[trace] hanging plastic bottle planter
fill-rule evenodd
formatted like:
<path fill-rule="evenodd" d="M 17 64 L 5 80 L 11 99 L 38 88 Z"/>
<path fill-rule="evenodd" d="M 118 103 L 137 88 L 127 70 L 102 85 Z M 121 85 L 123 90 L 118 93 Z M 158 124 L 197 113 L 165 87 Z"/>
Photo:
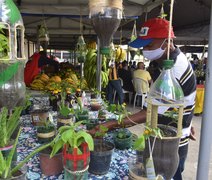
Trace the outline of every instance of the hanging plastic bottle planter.
<path fill-rule="evenodd" d="M 86 54 L 87 54 L 87 50 L 86 43 L 85 43 L 83 35 L 80 35 L 78 39 L 77 44 L 76 53 L 78 60 L 79 63 L 84 63 Z"/>
<path fill-rule="evenodd" d="M 24 46 L 24 28 L 22 18 L 20 13 L 18 9 L 12 0 L 4 0 L 0 2 L 0 108 L 4 106 L 12 110 L 16 106 L 22 104 L 25 98 L 25 89 L 26 91 L 24 80 L 24 67 L 25 63 Z"/>
<path fill-rule="evenodd" d="M 45 51 L 46 51 L 49 44 L 49 39 L 50 41 L 48 29 L 44 20 L 41 25 L 38 26 L 38 31 L 37 29 L 38 37 L 38 41 L 39 43 Z"/>
<path fill-rule="evenodd" d="M 120 24 L 122 17 L 122 0 L 104 0 L 106 1 L 98 0 L 89 0 L 89 3 L 90 15 L 93 27 L 97 35 L 100 40 L 100 50 L 102 54 L 109 54 L 110 50 L 109 51 L 109 46 L 111 42 L 112 37 L 118 28 Z"/>
<path fill-rule="evenodd" d="M 151 136 L 150 138 L 151 144 L 151 148 L 154 147 L 153 152 L 153 157 L 156 175 L 157 174 L 163 175 L 165 179 L 171 179 L 174 175 L 177 169 L 179 160 L 178 153 L 179 142 L 182 134 L 182 123 L 184 103 L 184 95 L 182 90 L 179 84 L 172 73 L 172 69 L 174 62 L 173 60 L 163 60 L 163 70 L 158 78 L 154 83 L 151 88 L 149 94 L 147 98 L 147 117 L 146 121 L 148 126 L 153 129 L 155 128 L 159 128 L 162 134 L 162 138 Z M 145 151 L 148 155 L 146 156 L 149 157 L 149 148 Z M 155 140 L 155 146 L 153 144 Z M 174 125 L 177 129 L 173 127 Z"/>

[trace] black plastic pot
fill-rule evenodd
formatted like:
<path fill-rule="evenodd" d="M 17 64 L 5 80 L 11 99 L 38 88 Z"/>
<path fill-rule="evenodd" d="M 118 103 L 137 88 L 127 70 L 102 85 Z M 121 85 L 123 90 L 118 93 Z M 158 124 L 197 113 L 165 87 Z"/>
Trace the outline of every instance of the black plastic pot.
<path fill-rule="evenodd" d="M 88 171 L 93 174 L 98 175 L 103 175 L 108 173 L 110 166 L 112 154 L 114 150 L 114 144 L 110 142 L 104 140 L 102 144 L 101 141 L 95 141 L 94 150 L 95 151 L 91 151 L 90 156 L 90 162 Z"/>

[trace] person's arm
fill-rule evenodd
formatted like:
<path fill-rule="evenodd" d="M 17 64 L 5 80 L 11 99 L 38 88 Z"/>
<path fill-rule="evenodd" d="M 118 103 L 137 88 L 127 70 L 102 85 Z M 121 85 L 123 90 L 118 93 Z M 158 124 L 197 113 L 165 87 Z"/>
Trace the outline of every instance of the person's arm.
<path fill-rule="evenodd" d="M 124 123 L 126 127 L 129 127 L 140 123 L 144 123 L 146 120 L 146 110 L 142 110 L 138 112 L 129 116 L 129 118 L 126 117 L 124 120 Z M 117 120 L 111 120 L 113 121 L 108 121 L 99 125 L 98 125 L 94 128 L 91 130 L 89 130 L 89 132 L 91 135 L 95 135 L 95 134 L 99 129 L 100 125 L 102 125 L 108 128 L 109 131 L 112 130 L 120 128 L 120 127 Z"/>

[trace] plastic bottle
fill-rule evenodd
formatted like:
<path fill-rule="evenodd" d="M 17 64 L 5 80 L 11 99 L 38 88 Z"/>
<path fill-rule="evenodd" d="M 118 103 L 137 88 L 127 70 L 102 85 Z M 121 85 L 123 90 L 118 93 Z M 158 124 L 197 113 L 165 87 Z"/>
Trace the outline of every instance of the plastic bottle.
<path fill-rule="evenodd" d="M 160 75 L 154 83 L 151 88 L 149 93 L 149 97 L 155 102 L 156 101 L 162 104 L 164 103 L 167 104 L 179 104 L 183 103 L 184 99 L 184 95 L 180 85 L 179 84 L 174 76 L 171 68 L 173 67 L 174 63 L 174 61 L 172 60 L 164 60 L 163 63 L 163 70 Z"/>
<path fill-rule="evenodd" d="M 150 142 L 154 142 L 153 137 L 150 137 L 149 146 L 146 150 L 145 153 L 149 152 L 147 156 L 146 163 L 147 177 L 151 180 L 155 178 L 154 169 L 156 174 L 162 175 L 166 179 L 171 179 L 174 175 L 177 169 L 179 157 L 178 154 L 179 140 L 182 134 L 182 124 L 184 101 L 184 95 L 181 87 L 178 82 L 173 73 L 174 60 L 163 60 L 163 70 L 150 89 L 147 100 L 147 116 L 146 121 L 148 125 L 152 128 L 160 128 L 161 131 L 163 131 L 162 136 L 165 136 L 160 141 L 156 139 L 155 145 L 150 145 Z M 177 129 L 175 129 L 170 125 L 175 123 Z M 160 120 L 162 124 L 158 124 L 158 119 Z M 169 132 L 168 135 L 164 133 Z"/>
<path fill-rule="evenodd" d="M 83 106 L 87 106 L 87 100 L 85 91 L 83 91 L 82 96 L 82 102 Z"/>

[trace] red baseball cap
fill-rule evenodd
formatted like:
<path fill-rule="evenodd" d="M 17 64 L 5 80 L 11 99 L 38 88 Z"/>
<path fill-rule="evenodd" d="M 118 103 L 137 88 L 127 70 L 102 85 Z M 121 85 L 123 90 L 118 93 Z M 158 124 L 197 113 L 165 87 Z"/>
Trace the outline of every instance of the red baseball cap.
<path fill-rule="evenodd" d="M 139 34 L 139 37 L 133 41 L 129 43 L 129 46 L 136 48 L 144 47 L 145 46 L 149 44 L 154 40 L 152 39 L 159 38 L 168 38 L 169 26 L 169 21 L 166 20 L 161 18 L 155 18 L 147 20 L 143 25 L 142 24 L 141 30 Z M 175 38 L 174 31 L 173 33 L 173 28 L 171 28 L 171 38 Z"/>

